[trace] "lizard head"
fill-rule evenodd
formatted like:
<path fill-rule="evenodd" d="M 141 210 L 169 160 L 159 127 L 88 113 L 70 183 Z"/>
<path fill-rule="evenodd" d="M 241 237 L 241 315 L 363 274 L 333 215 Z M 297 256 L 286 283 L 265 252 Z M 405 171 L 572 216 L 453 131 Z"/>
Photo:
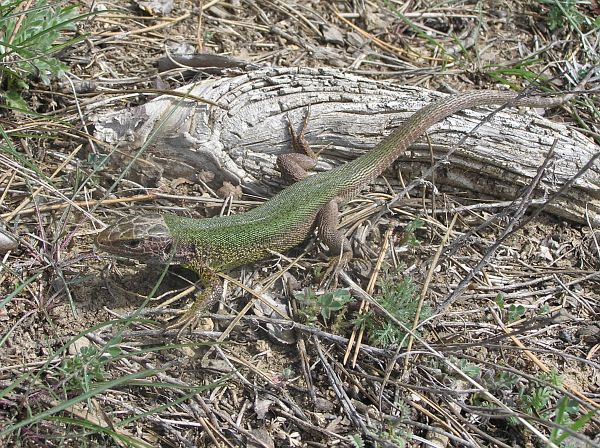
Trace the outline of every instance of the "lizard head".
<path fill-rule="evenodd" d="M 155 214 L 122 218 L 98 234 L 95 241 L 97 247 L 109 253 L 150 263 L 166 263 L 172 260 L 173 240 L 171 233 L 164 220 L 163 216 Z"/>

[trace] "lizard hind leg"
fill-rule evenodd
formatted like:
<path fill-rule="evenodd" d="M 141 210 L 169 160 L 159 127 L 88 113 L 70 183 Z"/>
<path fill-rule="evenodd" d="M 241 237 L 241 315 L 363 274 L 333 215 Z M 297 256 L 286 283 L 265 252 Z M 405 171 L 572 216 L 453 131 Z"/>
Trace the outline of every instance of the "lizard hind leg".
<path fill-rule="evenodd" d="M 278 155 L 277 162 L 278 166 L 283 176 L 284 177 L 294 182 L 301 180 L 307 176 L 309 171 L 311 171 L 316 165 L 316 159 L 312 159 L 311 157 L 304 154 L 292 153 Z"/>
<path fill-rule="evenodd" d="M 310 113 L 310 108 L 305 115 L 300 132 L 296 133 L 288 115 L 288 126 L 291 137 L 294 152 L 279 155 L 277 159 L 278 166 L 283 176 L 294 182 L 301 180 L 309 174 L 307 173 L 315 168 L 317 161 L 318 153 L 312 150 L 305 138 L 305 133 Z"/>
<path fill-rule="evenodd" d="M 332 256 L 343 256 L 348 253 L 352 256 L 352 252 L 350 244 L 344 235 L 342 231 L 338 229 L 339 219 L 339 212 L 337 200 L 332 200 L 322 207 L 317 217 L 318 234 L 321 239 L 328 247 Z"/>
<path fill-rule="evenodd" d="M 335 288 L 337 283 L 337 277 L 340 270 L 344 268 L 351 259 L 353 255 L 350 243 L 343 233 L 338 227 L 339 221 L 339 212 L 337 200 L 332 200 L 321 208 L 317 217 L 318 236 L 328 246 L 331 258 L 328 268 L 325 273 L 324 278 L 325 280 L 333 274 L 333 283 L 332 287 Z"/>

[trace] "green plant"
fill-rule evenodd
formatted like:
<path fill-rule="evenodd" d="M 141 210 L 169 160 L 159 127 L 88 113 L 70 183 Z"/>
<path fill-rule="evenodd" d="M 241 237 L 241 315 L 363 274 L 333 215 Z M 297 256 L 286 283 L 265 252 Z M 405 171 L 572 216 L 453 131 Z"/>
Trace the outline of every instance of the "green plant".
<path fill-rule="evenodd" d="M 563 443 L 570 435 L 560 427 L 568 428 L 573 431 L 579 431 L 595 415 L 595 411 L 591 411 L 574 420 L 574 416 L 579 413 L 579 406 L 577 402 L 566 397 L 557 397 L 556 389 L 561 387 L 562 379 L 553 368 L 550 372 L 539 374 L 540 384 L 532 383 L 521 386 L 518 392 L 517 408 L 523 413 L 534 416 L 542 420 L 549 420 L 554 416 L 553 420 L 554 424 L 550 434 L 549 440 L 556 445 Z M 514 376 L 509 373 L 498 377 L 494 382 L 499 390 L 503 389 L 500 383 L 504 383 L 504 390 L 515 385 Z M 515 417 L 508 417 L 509 425 L 516 426 L 520 425 Z"/>
<path fill-rule="evenodd" d="M 521 319 L 524 315 L 526 310 L 524 306 L 519 304 L 520 305 L 511 304 L 508 308 L 507 313 L 509 323 L 510 322 L 514 322 Z"/>
<path fill-rule="evenodd" d="M 24 110 L 28 109 L 25 101 L 20 93 L 28 88 L 28 80 L 33 77 L 39 78 L 44 84 L 50 84 L 50 76 L 61 76 L 65 71 L 67 66 L 51 55 L 83 38 L 78 37 L 59 42 L 60 32 L 68 30 L 74 30 L 76 20 L 80 18 L 75 7 L 58 4 L 51 4 L 46 0 L 37 0 L 30 9 L 23 10 L 25 3 L 21 0 L 0 3 L 0 27 L 4 30 L 0 35 L 0 94 L 9 107 Z"/>
<path fill-rule="evenodd" d="M 519 383 L 519 376 L 511 372 L 501 370 L 495 377 L 495 378 L 491 385 L 490 390 L 495 391 L 511 390 L 514 387 Z"/>
<path fill-rule="evenodd" d="M 388 272 L 383 274 L 379 283 L 380 293 L 373 298 L 398 321 L 406 327 L 412 327 L 418 308 L 418 301 L 416 297 L 416 287 L 411 278 L 406 277 L 400 280 Z M 357 317 L 354 322 L 357 326 L 366 326 L 371 343 L 385 347 L 401 344 L 407 333 L 394 321 L 379 313 L 371 312 L 362 316 Z M 427 318 L 431 313 L 428 307 L 424 306 L 420 314 L 420 320 Z"/>
<path fill-rule="evenodd" d="M 503 296 L 500 292 L 495 298 L 495 302 L 499 309 L 506 313 L 506 319 L 510 322 L 514 322 L 522 318 L 525 314 L 526 310 L 524 306 L 519 304 L 519 305 L 512 304 L 506 307 L 506 303 Z"/>
<path fill-rule="evenodd" d="M 540 0 L 540 3 L 548 7 L 547 16 L 546 21 L 550 30 L 565 30 L 562 32 L 576 34 L 578 39 L 577 45 L 590 60 L 592 64 L 597 65 L 598 61 L 597 40 L 597 34 L 600 29 L 600 16 L 594 13 L 590 6 L 586 6 L 586 2 L 582 2 L 575 0 Z"/>
<path fill-rule="evenodd" d="M 379 436 L 387 442 L 393 444 L 394 447 L 403 448 L 407 446 L 407 441 L 411 435 L 410 431 L 403 427 L 396 427 L 390 424 L 389 424 L 384 432 L 382 432 Z M 383 447 L 385 445 L 375 445 Z"/>
<path fill-rule="evenodd" d="M 61 370 L 65 378 L 69 379 L 68 383 L 70 387 L 77 390 L 88 391 L 92 385 L 106 380 L 105 370 L 106 362 L 105 357 L 111 359 L 121 355 L 122 351 L 117 345 L 107 346 L 101 353 L 97 348 L 92 346 L 82 347 L 75 356 L 66 358 L 62 365 Z"/>
<path fill-rule="evenodd" d="M 549 305 L 545 303 L 542 306 L 536 310 L 536 314 L 541 316 L 546 315 L 548 315 L 551 311 L 551 309 Z"/>
<path fill-rule="evenodd" d="M 575 415 L 579 414 L 579 406 L 577 402 L 564 396 L 558 399 L 555 388 L 562 386 L 562 379 L 554 369 L 546 373 L 540 374 L 540 380 L 549 385 L 537 385 L 528 389 L 524 387 L 519 391 L 519 397 L 520 401 L 518 405 L 521 410 L 526 413 L 537 417 L 543 420 L 550 420 L 554 415 L 553 422 L 554 423 L 550 435 L 549 440 L 556 445 L 560 445 L 569 437 L 569 433 L 560 428 L 568 428 L 572 431 L 577 431 L 582 429 L 586 423 L 592 419 L 596 413 L 595 411 L 590 411 L 584 414 L 575 420 L 573 420 Z M 510 423 L 517 423 L 514 419 Z"/>
<path fill-rule="evenodd" d="M 553 30 L 567 26 L 577 27 L 586 21 L 586 16 L 577 10 L 577 0 L 540 0 L 541 3 L 549 7 L 547 18 L 547 22 L 550 29 Z"/>
<path fill-rule="evenodd" d="M 353 435 L 348 436 L 350 441 L 355 448 L 364 448 L 365 444 L 360 434 L 351 434 Z"/>
<path fill-rule="evenodd" d="M 281 373 L 281 377 L 287 380 L 288 380 L 294 377 L 296 374 L 292 367 L 287 367 L 283 369 Z"/>
<path fill-rule="evenodd" d="M 303 292 L 294 295 L 300 302 L 303 305 L 301 311 L 308 323 L 314 324 L 317 319 L 317 315 L 320 314 L 324 321 L 328 321 L 334 313 L 341 310 L 352 298 L 350 294 L 347 290 L 340 289 L 317 296 L 315 292 L 310 288 L 306 288 Z"/>
<path fill-rule="evenodd" d="M 514 89 L 520 89 L 521 85 L 519 81 L 523 82 L 534 83 L 537 85 L 544 85 L 547 81 L 547 77 L 534 71 L 527 69 L 528 66 L 537 64 L 541 61 L 536 58 L 530 58 L 519 62 L 510 67 L 506 67 L 495 64 L 491 64 L 484 67 L 485 74 L 491 78 L 495 82 L 500 83 Z"/>
<path fill-rule="evenodd" d="M 404 228 L 400 239 L 399 244 L 406 244 L 414 247 L 420 245 L 420 241 L 418 239 L 415 235 L 416 231 L 424 227 L 425 225 L 423 219 L 417 218 L 408 223 Z"/>
<path fill-rule="evenodd" d="M 401 21 L 414 33 L 433 47 L 440 51 L 448 63 L 452 61 L 452 55 L 447 52 L 443 44 L 430 35 L 430 33 L 421 26 L 411 20 L 404 14 L 401 11 L 394 3 L 389 0 L 384 0 L 384 5 Z"/>
<path fill-rule="evenodd" d="M 454 364 L 465 374 L 471 378 L 477 379 L 476 378 L 480 377 L 481 373 L 481 368 L 476 364 L 467 360 L 450 356 L 450 361 Z"/>
<path fill-rule="evenodd" d="M 547 408 L 547 406 L 553 396 L 553 389 L 547 386 L 539 386 L 529 390 L 523 387 L 519 394 L 521 406 L 525 413 L 538 416 L 538 417 L 546 419 L 549 417 L 550 412 Z"/>
<path fill-rule="evenodd" d="M 555 370 L 551 370 L 550 372 L 539 374 L 541 384 L 535 383 L 531 383 L 521 386 L 518 392 L 518 407 L 525 413 L 536 416 L 540 418 L 547 419 L 551 416 L 552 410 L 550 406 L 551 400 L 555 395 L 555 388 L 561 386 L 562 380 Z"/>
<path fill-rule="evenodd" d="M 586 423 L 594 417 L 596 413 L 595 411 L 590 411 L 573 421 L 572 416 L 576 415 L 579 411 L 579 406 L 577 402 L 566 397 L 562 397 L 558 402 L 554 419 L 554 423 L 558 426 L 562 426 L 567 427 L 573 431 L 577 431 L 582 429 Z M 554 427 L 551 432 L 549 440 L 556 445 L 563 443 L 569 435 L 567 432 L 562 430 L 557 427 Z"/>

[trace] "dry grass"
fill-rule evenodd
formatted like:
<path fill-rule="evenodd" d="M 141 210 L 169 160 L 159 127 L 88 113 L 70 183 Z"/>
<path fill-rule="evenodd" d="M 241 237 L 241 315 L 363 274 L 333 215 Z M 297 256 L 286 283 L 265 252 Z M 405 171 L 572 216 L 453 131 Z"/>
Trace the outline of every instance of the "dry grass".
<path fill-rule="evenodd" d="M 600 328 L 600 251 L 598 230 L 506 208 L 468 207 L 460 191 L 443 194 L 426 187 L 374 223 L 367 222 L 360 205 L 392 196 L 373 193 L 346 207 L 344 221 L 368 267 L 356 262 L 342 280 L 354 286 L 357 299 L 324 322 L 314 302 L 307 305 L 291 292 L 317 287 L 318 248 L 310 246 L 293 263 L 275 258 L 229 274 L 225 308 L 207 326 L 179 339 L 161 329 L 162 315 L 174 312 L 157 304 L 189 291 L 194 277 L 184 270 L 165 270 L 114 260 L 93 251 L 93 235 L 104 226 L 108 211 L 191 210 L 198 216 L 204 208 L 193 201 L 201 186 L 164 181 L 160 196 L 127 178 L 125 167 L 106 168 L 101 157 L 112 150 L 94 139 L 90 119 L 98 111 L 143 103 L 160 91 L 184 84 L 185 70 L 175 69 L 156 77 L 156 60 L 186 43 L 192 50 L 227 55 L 250 63 L 287 66 L 331 67 L 377 79 L 450 91 L 495 87 L 500 83 L 523 88 L 536 81 L 545 89 L 572 89 L 583 68 L 598 65 L 598 30 L 590 31 L 583 18 L 599 16 L 597 2 L 566 9 L 555 18 L 552 4 L 511 1 L 391 2 L 290 2 L 279 0 L 231 0 L 196 3 L 180 1 L 166 17 L 151 17 L 131 3 L 103 2 L 107 10 L 86 18 L 79 26 L 87 38 L 59 53 L 70 73 L 48 87 L 32 82 L 24 97 L 36 115 L 4 109 L 0 116 L 3 142 L 0 152 L 0 215 L 20 245 L 0 259 L 0 354 L 0 441 L 6 446 L 363 446 L 546 446 L 559 439 L 556 427 L 571 434 L 568 442 L 600 446 L 598 417 L 579 429 L 571 422 L 598 408 Z M 598 141 L 598 99 L 589 94 L 570 104 L 559 116 Z M 290 301 L 295 332 L 290 333 L 291 319 L 272 313 L 268 305 L 251 308 L 260 299 L 281 308 Z M 351 327 L 360 306 L 366 314 L 364 332 Z M 458 204 L 453 217 L 440 210 L 440 203 Z M 414 230 L 408 226 L 418 218 L 424 223 Z M 573 412 L 565 419 L 566 397 Z M 381 345 L 391 339 L 404 345 Z"/>

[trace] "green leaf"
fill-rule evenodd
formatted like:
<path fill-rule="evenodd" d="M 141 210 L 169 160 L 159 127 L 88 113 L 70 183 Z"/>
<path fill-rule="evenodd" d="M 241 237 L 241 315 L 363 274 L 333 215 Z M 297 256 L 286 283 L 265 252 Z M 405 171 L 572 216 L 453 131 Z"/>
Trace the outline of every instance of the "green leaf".
<path fill-rule="evenodd" d="M 321 314 L 324 320 L 328 320 L 331 316 L 332 313 L 338 311 L 344 307 L 346 303 L 352 300 L 350 293 L 346 290 L 338 290 L 326 293 L 319 298 L 319 303 L 321 307 Z"/>
<path fill-rule="evenodd" d="M 26 112 L 31 112 L 26 102 L 17 91 L 11 89 L 4 92 L 0 93 L 0 97 L 4 98 L 8 107 L 15 110 Z"/>
<path fill-rule="evenodd" d="M 571 416 L 579 412 L 579 406 L 577 402 L 567 397 L 563 397 L 558 402 L 554 421 L 557 425 L 566 426 L 573 431 L 579 431 L 594 417 L 596 413 L 595 411 L 591 411 L 583 415 L 573 422 L 571 420 Z M 559 445 L 567 439 L 570 433 L 563 431 L 559 427 L 554 427 L 551 432 L 550 439 L 554 444 Z"/>
<path fill-rule="evenodd" d="M 508 309 L 508 318 L 509 322 L 513 322 L 518 320 L 522 318 L 522 317 L 525 313 L 526 309 L 523 305 L 517 305 L 511 304 Z"/>
<path fill-rule="evenodd" d="M 501 311 L 502 310 L 505 308 L 505 303 L 506 305 L 503 295 L 500 293 L 498 293 L 495 299 L 495 302 Z"/>
<path fill-rule="evenodd" d="M 3 75 L 3 82 L 2 88 L 13 93 L 2 95 L 9 107 L 22 110 L 27 110 L 26 103 L 22 98 L 18 98 L 14 93 L 27 88 L 29 78 L 38 76 L 44 84 L 49 85 L 51 76 L 61 76 L 67 71 L 67 66 L 51 55 L 57 51 L 84 38 L 80 36 L 60 42 L 62 32 L 75 30 L 77 21 L 91 14 L 79 15 L 75 5 L 67 6 L 63 3 L 54 4 L 45 0 L 37 0 L 24 11 L 19 10 L 22 2 L 16 1 L 11 3 L 3 2 L 0 6 L 0 23 L 3 31 L 0 35 L 0 65 Z"/>

